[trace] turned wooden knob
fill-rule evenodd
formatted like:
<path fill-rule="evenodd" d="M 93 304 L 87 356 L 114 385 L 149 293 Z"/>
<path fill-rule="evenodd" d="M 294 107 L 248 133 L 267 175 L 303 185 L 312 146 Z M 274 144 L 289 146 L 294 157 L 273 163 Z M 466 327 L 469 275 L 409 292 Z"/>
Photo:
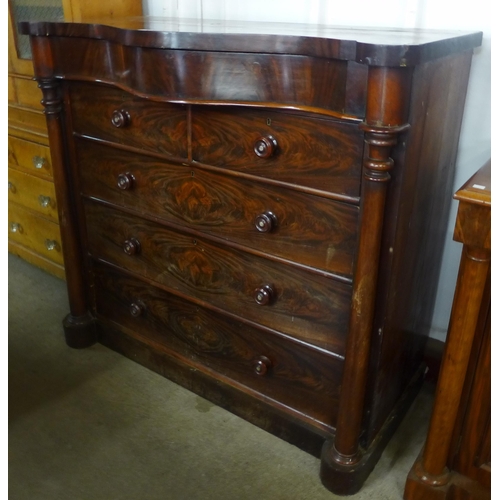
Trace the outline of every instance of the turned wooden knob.
<path fill-rule="evenodd" d="M 124 110 L 114 110 L 112 114 L 111 121 L 113 125 L 114 126 L 118 128 L 123 128 L 129 125 L 130 121 L 130 116 L 128 112 Z"/>
<path fill-rule="evenodd" d="M 266 233 L 273 231 L 277 226 L 278 221 L 276 217 L 273 213 L 268 211 L 258 215 L 257 216 L 254 223 L 256 228 L 259 232 Z"/>
<path fill-rule="evenodd" d="M 257 375 L 262 376 L 266 374 L 271 367 L 272 365 L 270 359 L 265 356 L 260 356 L 254 363 L 254 371 Z"/>
<path fill-rule="evenodd" d="M 123 173 L 118 175 L 117 180 L 117 185 L 119 189 L 124 190 L 128 190 L 132 188 L 135 180 L 132 174 L 130 173 Z"/>
<path fill-rule="evenodd" d="M 267 305 L 271 304 L 274 298 L 275 293 L 272 285 L 267 284 L 255 290 L 254 294 L 254 298 L 257 304 L 262 305 Z"/>
<path fill-rule="evenodd" d="M 268 158 L 272 156 L 276 151 L 278 145 L 276 140 L 271 136 L 265 136 L 260 138 L 255 142 L 254 147 L 254 151 L 257 156 L 261 158 Z"/>
<path fill-rule="evenodd" d="M 132 317 L 138 317 L 142 315 L 144 311 L 144 307 L 140 304 L 135 302 L 131 304 L 130 303 L 129 311 Z"/>
<path fill-rule="evenodd" d="M 140 251 L 140 243 L 137 239 L 133 238 L 131 238 L 126 240 L 123 244 L 123 252 L 130 256 L 138 254 Z"/>

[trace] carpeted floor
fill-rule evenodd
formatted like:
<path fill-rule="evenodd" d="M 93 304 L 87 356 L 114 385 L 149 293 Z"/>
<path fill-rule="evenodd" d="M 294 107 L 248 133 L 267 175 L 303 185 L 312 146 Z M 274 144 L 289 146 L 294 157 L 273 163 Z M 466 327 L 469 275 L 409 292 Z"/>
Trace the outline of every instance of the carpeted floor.
<path fill-rule="evenodd" d="M 319 460 L 100 345 L 83 350 L 71 350 L 64 343 L 61 321 L 68 311 L 65 283 L 9 254 L 9 433 L 9 500 L 318 500 L 340 498 L 325 489 L 319 479 Z M 426 384 L 373 472 L 359 493 L 347 498 L 378 500 L 401 500 L 407 474 L 423 444 L 431 410 L 433 385 Z"/>

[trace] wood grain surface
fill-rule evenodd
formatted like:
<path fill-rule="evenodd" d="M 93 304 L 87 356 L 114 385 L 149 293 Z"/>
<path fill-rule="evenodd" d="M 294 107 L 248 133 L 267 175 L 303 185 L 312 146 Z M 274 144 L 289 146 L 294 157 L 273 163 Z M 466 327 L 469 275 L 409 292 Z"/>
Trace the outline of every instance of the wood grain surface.
<path fill-rule="evenodd" d="M 192 123 L 193 159 L 198 162 L 234 169 L 261 177 L 276 179 L 292 184 L 311 187 L 320 190 L 355 197 L 360 196 L 362 158 L 363 154 L 363 134 L 356 123 L 349 123 L 269 110 L 259 110 L 236 107 L 222 109 L 207 107 L 194 106 L 192 112 Z M 254 146 L 258 138 L 272 136 L 277 142 L 276 151 L 268 158 L 259 158 L 254 151 Z"/>
<path fill-rule="evenodd" d="M 228 177 L 198 168 L 170 164 L 141 155 L 132 155 L 127 152 L 83 141 L 76 141 L 78 162 L 82 178 L 82 190 L 85 195 L 131 209 L 135 212 L 185 226 L 267 253 L 347 277 L 351 276 L 356 242 L 358 207 L 292 191 L 282 190 L 247 180 Z M 255 219 L 260 213 L 273 212 L 278 220 L 276 229 L 269 233 L 260 233 L 255 226 Z M 128 172 L 135 178 L 132 189 L 122 190 L 117 187 L 117 175 Z"/>
<path fill-rule="evenodd" d="M 83 134 L 141 148 L 177 158 L 187 158 L 187 115 L 185 106 L 153 102 L 139 98 L 109 86 L 99 85 L 91 85 L 84 83 L 76 83 L 70 86 L 70 98 L 73 126 L 75 131 Z M 130 117 L 130 123 L 126 126 L 119 128 L 112 124 L 113 111 L 126 111 Z"/>
<path fill-rule="evenodd" d="M 318 421 L 331 427 L 335 425 L 340 373 L 342 364 L 339 360 L 299 345 L 249 327 L 184 301 L 157 288 L 149 286 L 138 280 L 102 265 L 95 265 L 93 269 L 95 279 L 96 313 L 135 333 L 138 337 L 166 347 L 186 359 L 201 362 L 216 373 L 234 380 L 311 416 Z M 260 356 L 266 356 L 272 364 L 264 376 L 257 375 L 254 370 L 255 364 Z M 140 302 L 143 306 L 143 313 L 138 317 L 134 317 L 129 313 L 130 304 Z"/>
<path fill-rule="evenodd" d="M 343 356 L 351 296 L 351 287 L 334 280 L 261 258 L 205 240 L 174 231 L 131 215 L 89 201 L 86 205 L 88 247 L 94 257 L 103 259 L 146 277 L 180 293 L 209 303 L 228 312 L 285 333 Z M 259 305 L 255 300 L 256 290 L 265 285 L 270 285 L 274 291 L 269 305 Z M 124 243 L 133 238 L 139 242 L 140 248 L 135 255 L 127 255 L 123 249 Z"/>

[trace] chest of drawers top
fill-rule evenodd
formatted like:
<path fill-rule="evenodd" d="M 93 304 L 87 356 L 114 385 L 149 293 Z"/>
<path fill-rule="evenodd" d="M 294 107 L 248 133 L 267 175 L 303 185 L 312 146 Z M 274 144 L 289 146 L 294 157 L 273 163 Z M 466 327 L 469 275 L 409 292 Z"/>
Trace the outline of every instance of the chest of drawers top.
<path fill-rule="evenodd" d="M 146 95 L 151 99 L 158 98 L 179 102 L 225 102 L 258 103 L 274 107 L 298 108 L 352 119 L 365 117 L 367 92 L 366 67 L 412 67 L 478 46 L 481 42 L 482 33 L 433 32 L 414 30 L 393 30 L 343 29 L 315 26 L 275 23 L 163 20 L 154 18 L 101 19 L 89 24 L 59 23 L 20 23 L 21 32 L 50 40 L 64 39 L 71 44 L 71 53 L 65 44 L 54 44 L 52 53 L 53 75 L 71 79 L 93 79 L 110 82 Z"/>

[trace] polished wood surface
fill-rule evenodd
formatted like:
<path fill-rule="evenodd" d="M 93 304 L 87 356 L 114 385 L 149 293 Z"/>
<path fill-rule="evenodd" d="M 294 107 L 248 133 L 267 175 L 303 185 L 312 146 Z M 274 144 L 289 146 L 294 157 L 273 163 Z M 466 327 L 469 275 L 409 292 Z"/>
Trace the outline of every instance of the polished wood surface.
<path fill-rule="evenodd" d="M 344 355 L 345 333 L 347 329 L 351 287 L 342 283 L 289 266 L 276 264 L 263 258 L 244 253 L 220 243 L 182 233 L 95 203 L 88 203 L 85 208 L 88 231 L 88 248 L 93 256 L 144 276 L 184 295 L 236 315 L 324 348 L 340 356 Z M 273 290 L 268 300 L 256 298 L 255 291 L 268 285 Z M 165 262 L 170 263 L 165 270 Z"/>
<path fill-rule="evenodd" d="M 326 487 L 339 494 L 352 494 L 360 489 L 417 391 L 423 376 L 423 352 L 430 322 L 438 274 L 434 269 L 441 258 L 446 212 L 451 196 L 451 182 L 472 53 L 482 34 L 370 33 L 327 31 L 306 36 L 299 25 L 294 33 L 248 33 L 249 25 L 238 32 L 189 31 L 189 22 L 169 31 L 133 30 L 138 21 L 125 21 L 121 29 L 107 24 L 22 24 L 22 31 L 30 33 L 37 79 L 43 91 L 65 257 L 72 265 L 67 277 L 71 311 L 64 323 L 67 344 L 80 348 L 99 341 L 165 375 L 251 421 L 318 455 L 323 442 L 321 478 Z"/>
<path fill-rule="evenodd" d="M 258 184 L 249 179 L 223 175 L 217 171 L 205 169 L 194 163 L 188 166 L 176 165 L 140 154 L 131 155 L 129 150 L 119 150 L 98 144 L 76 141 L 77 158 L 82 166 L 82 190 L 86 196 L 112 203 L 145 215 L 152 213 L 166 223 L 179 224 L 201 233 L 223 238 L 230 232 L 230 245 L 244 245 L 261 254 L 270 254 L 276 258 L 291 260 L 331 274 L 346 282 L 351 282 L 356 242 L 359 207 L 330 201 L 293 190 L 285 191 L 277 198 L 274 185 Z M 272 230 L 265 232 L 259 231 L 255 225 L 256 218 L 268 212 L 273 214 L 275 221 Z M 124 174 L 131 176 L 133 180 L 127 189 L 116 189 L 119 177 Z"/>
<path fill-rule="evenodd" d="M 426 498 L 449 498 L 450 492 L 459 487 L 466 490 L 471 498 L 486 498 L 491 479 L 490 421 L 490 366 L 491 352 L 490 301 L 491 199 L 491 163 L 489 162 L 454 195 L 460 201 L 455 228 L 454 239 L 463 244 L 463 250 L 444 354 L 438 381 L 434 406 L 427 438 L 422 457 L 418 459 L 408 477 L 405 495 L 406 500 L 414 500 Z"/>

